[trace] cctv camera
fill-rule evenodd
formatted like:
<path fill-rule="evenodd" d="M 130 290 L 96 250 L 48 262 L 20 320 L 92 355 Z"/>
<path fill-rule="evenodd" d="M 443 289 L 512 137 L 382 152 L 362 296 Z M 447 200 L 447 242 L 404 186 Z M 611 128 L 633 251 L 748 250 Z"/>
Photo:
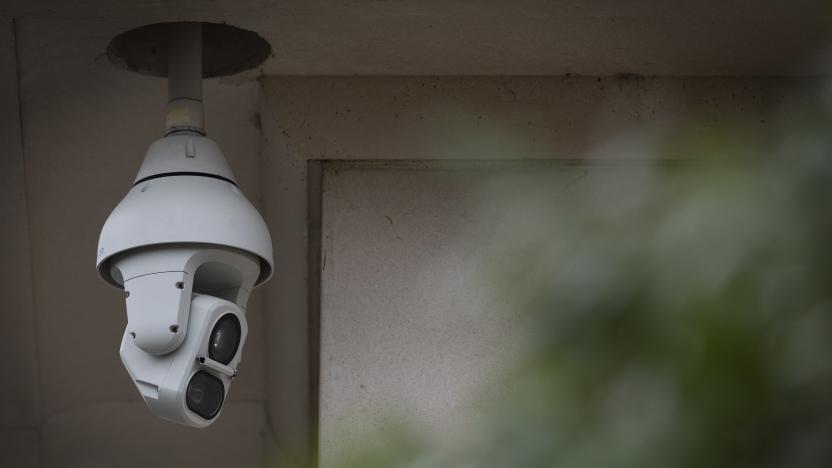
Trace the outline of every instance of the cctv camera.
<path fill-rule="evenodd" d="M 193 294 L 190 304 L 190 315 L 184 340 L 175 353 L 159 356 L 145 352 L 135 344 L 130 332 L 124 334 L 120 352 L 127 370 L 150 409 L 164 419 L 195 427 L 206 427 L 219 415 L 231 381 L 236 376 L 248 327 L 244 312 L 232 302 L 208 295 Z"/>
<path fill-rule="evenodd" d="M 273 269 L 272 246 L 268 230 L 261 216 L 241 192 L 218 146 L 211 140 L 195 132 L 172 133 L 151 145 L 132 187 L 105 222 L 99 240 L 97 260 L 98 273 L 105 281 L 124 290 L 127 313 L 127 322 L 120 349 L 122 361 L 149 408 L 161 418 L 193 427 L 205 427 L 214 422 L 220 413 L 231 383 L 237 372 L 247 332 L 246 307 L 251 290 L 269 278 Z"/>

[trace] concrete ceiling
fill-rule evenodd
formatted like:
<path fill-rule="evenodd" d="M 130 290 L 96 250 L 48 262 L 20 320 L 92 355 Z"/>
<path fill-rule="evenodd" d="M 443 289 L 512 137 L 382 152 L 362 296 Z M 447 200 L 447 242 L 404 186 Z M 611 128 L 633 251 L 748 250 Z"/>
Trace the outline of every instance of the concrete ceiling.
<path fill-rule="evenodd" d="M 74 47 L 65 38 L 67 31 L 84 30 L 83 55 L 93 61 L 114 34 L 146 23 L 187 19 L 229 23 L 257 31 L 271 42 L 276 53 L 254 74 L 289 75 L 555 75 L 567 74 L 608 75 L 627 73 L 686 76 L 742 76 L 816 75 L 825 73 L 824 58 L 832 10 L 813 0 L 760 0 L 707 0 L 695 2 L 670 2 L 666 0 L 455 1 L 427 0 L 328 1 L 324 0 L 240 0 L 221 2 L 202 0 L 169 1 L 163 0 L 83 0 L 68 2 L 61 0 L 12 0 L 0 9 L 0 16 L 14 17 L 23 31 L 36 33 L 41 44 L 60 44 L 64 49 Z"/>

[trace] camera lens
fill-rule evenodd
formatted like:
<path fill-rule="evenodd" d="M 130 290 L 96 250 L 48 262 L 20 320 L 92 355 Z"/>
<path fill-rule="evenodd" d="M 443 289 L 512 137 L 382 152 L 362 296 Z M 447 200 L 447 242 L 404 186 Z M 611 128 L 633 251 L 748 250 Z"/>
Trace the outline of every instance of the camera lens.
<path fill-rule="evenodd" d="M 224 398 L 224 387 L 222 382 L 215 376 L 205 371 L 198 371 L 192 377 L 188 385 L 186 392 L 186 403 L 189 409 L 204 419 L 211 419 L 216 416 L 222 405 Z"/>
<path fill-rule="evenodd" d="M 236 316 L 232 314 L 226 314 L 218 320 L 211 333 L 209 341 L 209 357 L 213 360 L 227 365 L 232 360 L 236 353 L 239 345 L 241 332 L 240 322 Z"/>

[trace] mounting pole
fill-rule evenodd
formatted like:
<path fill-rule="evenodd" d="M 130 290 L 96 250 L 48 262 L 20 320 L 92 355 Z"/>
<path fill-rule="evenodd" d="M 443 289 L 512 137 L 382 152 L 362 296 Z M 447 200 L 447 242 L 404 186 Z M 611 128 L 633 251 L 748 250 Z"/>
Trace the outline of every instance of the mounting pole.
<path fill-rule="evenodd" d="M 166 135 L 179 132 L 190 132 L 205 135 L 202 96 L 202 24 L 197 22 L 188 22 L 168 26 L 168 102 L 166 110 Z"/>

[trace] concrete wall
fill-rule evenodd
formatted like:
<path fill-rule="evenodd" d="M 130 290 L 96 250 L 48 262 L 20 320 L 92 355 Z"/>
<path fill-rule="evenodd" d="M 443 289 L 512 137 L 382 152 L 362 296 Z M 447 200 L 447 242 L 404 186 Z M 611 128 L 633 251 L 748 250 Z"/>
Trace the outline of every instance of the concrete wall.
<path fill-rule="evenodd" d="M 277 318 L 269 323 L 270 349 L 282 370 L 270 376 L 292 402 L 309 393 L 320 396 L 319 428 L 310 427 L 303 415 L 315 409 L 271 407 L 273 419 L 301 434 L 309 428 L 320 437 L 320 453 L 324 466 L 352 443 L 397 415 L 417 422 L 417 427 L 440 433 L 467 407 L 466 394 L 516 358 L 520 334 L 512 332 L 513 321 L 495 301 L 473 267 L 496 242 L 477 230 L 484 207 L 472 194 L 478 183 L 442 176 L 448 168 L 464 171 L 507 161 L 532 160 L 563 164 L 580 172 L 608 164 L 618 169 L 606 175 L 610 188 L 596 203 L 622 200 L 639 185 L 628 168 L 650 164 L 645 158 L 681 159 L 702 157 L 697 148 L 666 144 L 690 134 L 698 141 L 720 142 L 725 130 L 764 138 L 779 109 L 788 109 L 785 92 L 809 83 L 800 80 L 695 78 L 571 77 L 540 78 L 460 77 L 271 77 L 264 80 L 262 96 L 264 208 L 279 254 L 276 276 L 266 289 L 267 303 Z M 306 276 L 307 247 L 320 250 L 320 261 Z M 320 300 L 320 335 L 311 323 L 305 311 L 314 309 Z M 303 338 L 320 339 L 320 363 L 314 361 L 316 349 L 302 347 Z M 322 268 L 320 291 L 306 284 Z M 296 364 L 312 359 L 309 370 Z M 322 220 L 320 239 L 314 225 Z M 323 159 L 323 181 L 317 168 Z"/>
<path fill-rule="evenodd" d="M 526 334 L 519 310 L 515 311 L 498 281 L 500 233 L 511 232 L 509 213 L 489 203 L 481 191 L 501 170 L 495 171 L 473 164 L 466 168 L 433 164 L 417 168 L 383 164 L 373 167 L 343 163 L 327 163 L 323 175 L 321 320 L 320 431 L 321 466 L 328 467 L 356 448 L 374 447 L 377 433 L 397 429 L 400 424 L 433 440 L 453 438 L 478 417 L 476 402 L 487 396 L 497 396 L 506 389 L 498 379 L 522 357 Z M 565 167 L 536 180 L 557 191 L 569 185 L 584 169 Z"/>
<path fill-rule="evenodd" d="M 40 402 L 38 396 L 38 370 L 35 325 L 32 303 L 32 273 L 29 243 L 29 231 L 19 108 L 14 25 L 11 20 L 1 20 L 0 25 L 0 86 L 0 226 L 0 257 L 4 264 L 0 271 L 0 297 L 5 298 L 1 308 L 5 331 L 0 340 L 0 356 L 4 356 L 7 377 L 0 389 L 0 461 L 11 466 L 37 466 L 39 454 L 39 422 Z"/>
<path fill-rule="evenodd" d="M 418 165 L 389 162 L 371 163 L 327 162 L 323 174 L 321 324 L 320 432 L 321 466 L 333 466 L 352 452 L 388 442 L 391 431 L 411 430 L 436 447 L 466 437 L 483 421 L 485 408 L 511 390 L 505 381 L 522 361 L 535 330 L 530 330 L 526 310 L 516 298 L 521 285 L 506 282 L 518 268 L 517 245 L 534 231 L 557 222 L 553 217 L 564 204 L 620 217 L 644 200 L 658 182 L 666 182 L 686 168 L 657 166 L 648 161 L 610 164 L 574 165 L 556 161 L 533 163 L 434 162 Z"/>
<path fill-rule="evenodd" d="M 267 165 L 277 153 L 293 160 L 326 159 L 538 159 L 625 158 L 637 155 L 621 154 L 618 137 L 635 134 L 665 136 L 666 132 L 677 130 L 694 132 L 705 138 L 719 136 L 726 125 L 760 131 L 773 124 L 769 111 L 780 108 L 784 90 L 804 81 L 773 78 L 668 78 L 627 76 L 615 77 L 297 77 L 274 77 L 265 80 L 265 104 L 269 117 L 264 119 L 264 138 L 271 149 L 265 153 Z M 661 157 L 692 156 L 679 151 L 661 153 Z"/>

